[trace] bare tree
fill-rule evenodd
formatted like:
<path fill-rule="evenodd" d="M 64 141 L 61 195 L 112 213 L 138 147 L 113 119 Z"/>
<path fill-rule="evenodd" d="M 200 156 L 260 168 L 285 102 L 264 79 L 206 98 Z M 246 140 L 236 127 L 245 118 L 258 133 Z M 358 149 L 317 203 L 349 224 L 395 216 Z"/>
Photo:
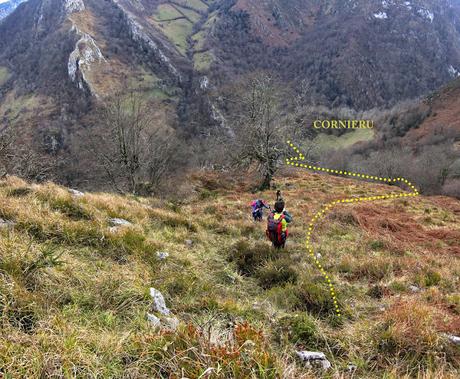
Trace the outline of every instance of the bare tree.
<path fill-rule="evenodd" d="M 116 190 L 120 192 L 129 192 L 135 194 L 146 187 L 152 188 L 162 179 L 169 166 L 169 162 L 173 155 L 174 137 L 172 131 L 162 125 L 158 125 L 152 105 L 147 102 L 139 93 L 132 91 L 127 94 L 119 94 L 109 101 L 101 112 L 102 119 L 92 131 L 90 148 L 105 172 L 108 179 Z"/>
<path fill-rule="evenodd" d="M 15 125 L 14 129 L 4 128 L 0 129 L 0 177 L 4 177 L 7 175 L 16 175 L 25 179 L 35 181 L 42 181 L 55 178 L 59 166 L 63 161 L 64 158 L 60 156 L 50 156 L 38 148 L 34 148 L 31 143 L 24 138 L 25 133 L 23 128 Z"/>
<path fill-rule="evenodd" d="M 236 126 L 236 139 L 237 153 L 235 157 L 238 164 L 248 166 L 255 163 L 259 172 L 263 179 L 259 189 L 266 189 L 270 188 L 272 180 L 279 166 L 281 158 L 284 152 L 285 135 L 286 131 L 281 122 L 281 108 L 280 103 L 281 93 L 273 78 L 269 75 L 265 74 L 259 74 L 249 79 L 248 85 L 243 88 L 243 93 L 240 99 L 242 105 L 241 116 L 237 119 Z"/>

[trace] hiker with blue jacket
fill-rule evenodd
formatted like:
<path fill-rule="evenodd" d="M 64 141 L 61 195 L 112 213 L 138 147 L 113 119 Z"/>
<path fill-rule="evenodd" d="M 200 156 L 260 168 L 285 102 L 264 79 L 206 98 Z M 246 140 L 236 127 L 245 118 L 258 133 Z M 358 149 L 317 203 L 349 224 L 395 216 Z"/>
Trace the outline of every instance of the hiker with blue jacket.
<path fill-rule="evenodd" d="M 262 200 L 256 200 L 251 203 L 252 209 L 252 214 L 254 221 L 257 221 L 261 222 L 263 219 L 263 210 L 266 209 L 270 209 L 270 207 Z"/>

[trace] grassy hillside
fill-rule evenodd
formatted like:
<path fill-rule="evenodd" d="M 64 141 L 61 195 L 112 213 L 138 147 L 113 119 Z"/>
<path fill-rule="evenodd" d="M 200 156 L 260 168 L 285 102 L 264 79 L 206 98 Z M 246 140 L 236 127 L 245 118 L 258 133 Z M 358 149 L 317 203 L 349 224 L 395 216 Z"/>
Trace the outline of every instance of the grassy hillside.
<path fill-rule="evenodd" d="M 67 189 L 52 184 L 32 185 L 12 177 L 0 181 L 0 289 L 0 371 L 6 378 L 65 377 L 92 378 L 205 377 L 222 378 L 310 378 L 323 376 L 322 371 L 309 371 L 295 356 L 295 350 L 324 351 L 333 368 L 323 377 L 396 378 L 457 378 L 460 373 L 460 348 L 447 340 L 444 333 L 456 334 L 460 328 L 460 246 L 460 202 L 449 198 L 436 197 L 342 206 L 324 220 L 314 233 L 315 248 L 335 287 L 344 318 L 337 320 L 327 287 L 304 250 L 305 235 L 309 219 L 323 202 L 345 196 L 388 193 L 396 188 L 328 176 L 288 171 L 276 181 L 294 218 L 287 251 L 273 252 L 264 237 L 264 224 L 253 224 L 248 204 L 257 196 L 271 201 L 274 193 L 250 194 L 247 183 L 229 180 L 212 173 L 194 175 L 187 190 L 193 196 L 179 202 L 101 194 L 72 195 Z M 154 329 L 146 318 L 152 301 L 148 293 L 151 286 L 161 291 L 169 308 L 180 321 L 177 331 Z M 121 218 L 131 222 L 129 227 L 112 227 L 110 218 Z M 162 261 L 156 252 L 166 252 L 170 255 Z M 348 371 L 349 362 L 357 367 L 355 373 Z"/>

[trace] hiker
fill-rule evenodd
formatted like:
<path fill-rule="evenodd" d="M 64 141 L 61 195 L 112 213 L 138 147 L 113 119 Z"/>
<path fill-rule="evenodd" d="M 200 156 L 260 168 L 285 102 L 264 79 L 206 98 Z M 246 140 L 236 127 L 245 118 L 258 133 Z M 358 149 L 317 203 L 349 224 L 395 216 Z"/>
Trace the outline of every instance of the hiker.
<path fill-rule="evenodd" d="M 288 224 L 292 222 L 292 217 L 285 209 L 285 202 L 281 196 L 281 192 L 279 190 L 277 193 L 277 199 L 274 208 L 275 208 L 268 217 L 266 234 L 272 243 L 275 248 L 279 249 L 284 248 L 288 235 Z"/>
<path fill-rule="evenodd" d="M 263 212 L 264 208 L 266 209 L 270 209 L 270 207 L 262 200 L 256 200 L 251 203 L 252 209 L 252 214 L 254 221 L 258 221 L 261 222 L 263 218 Z"/>

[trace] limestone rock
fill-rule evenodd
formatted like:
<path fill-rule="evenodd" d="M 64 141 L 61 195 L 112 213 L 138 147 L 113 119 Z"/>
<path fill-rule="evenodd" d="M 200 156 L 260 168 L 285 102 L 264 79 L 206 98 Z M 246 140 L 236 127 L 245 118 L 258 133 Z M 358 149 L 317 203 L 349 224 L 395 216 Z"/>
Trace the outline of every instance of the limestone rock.
<path fill-rule="evenodd" d="M 446 336 L 449 341 L 456 345 L 460 345 L 460 337 L 454 335 L 448 334 Z"/>
<path fill-rule="evenodd" d="M 67 14 L 78 12 L 85 10 L 85 5 L 83 1 L 84 0 L 65 0 L 64 5 L 65 10 Z"/>
<path fill-rule="evenodd" d="M 157 257 L 161 260 L 164 260 L 169 257 L 169 253 L 167 252 L 158 252 L 156 253 Z"/>
<path fill-rule="evenodd" d="M 327 358 L 326 358 L 325 354 L 320 352 L 302 351 L 297 351 L 297 356 L 304 362 L 305 362 L 308 367 L 318 366 L 327 371 L 330 367 L 331 369 L 331 364 Z"/>
<path fill-rule="evenodd" d="M 148 313 L 147 314 L 147 318 L 150 322 L 153 327 L 157 327 L 161 325 L 161 320 L 156 316 L 152 314 Z"/>
<path fill-rule="evenodd" d="M 130 226 L 133 224 L 128 221 L 120 218 L 112 218 L 108 220 L 110 221 L 109 222 L 112 227 L 129 226 Z"/>
<path fill-rule="evenodd" d="M 410 285 L 409 288 L 410 291 L 414 293 L 420 292 L 420 288 L 416 286 L 412 285 Z"/>
<path fill-rule="evenodd" d="M 15 223 L 13 221 L 7 220 L 3 220 L 5 219 L 0 218 L 0 229 L 9 229 L 13 227 L 14 227 Z"/>
<path fill-rule="evenodd" d="M 73 189 L 68 189 L 68 192 L 72 195 L 76 197 L 83 197 L 84 195 L 84 193 L 80 191 Z"/>
<path fill-rule="evenodd" d="M 171 312 L 170 311 L 166 305 L 165 300 L 163 296 L 160 291 L 159 291 L 154 288 L 150 288 L 150 294 L 153 300 L 152 309 L 155 312 L 157 312 L 165 316 L 169 316 Z"/>

